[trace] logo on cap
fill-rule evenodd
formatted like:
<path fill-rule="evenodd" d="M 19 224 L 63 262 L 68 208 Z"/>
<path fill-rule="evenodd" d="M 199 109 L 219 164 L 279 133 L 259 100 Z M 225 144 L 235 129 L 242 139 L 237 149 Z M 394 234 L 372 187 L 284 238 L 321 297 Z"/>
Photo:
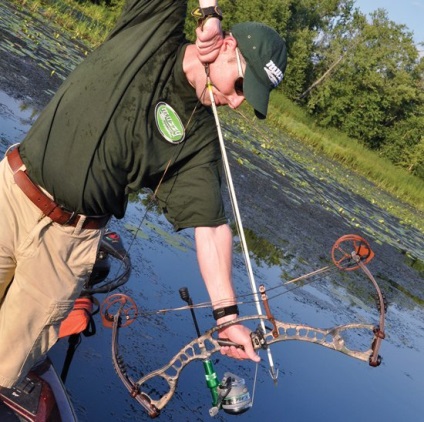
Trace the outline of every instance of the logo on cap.
<path fill-rule="evenodd" d="M 284 74 L 275 64 L 271 59 L 266 65 L 264 69 L 267 74 L 269 79 L 274 87 L 275 87 L 283 80 Z"/>

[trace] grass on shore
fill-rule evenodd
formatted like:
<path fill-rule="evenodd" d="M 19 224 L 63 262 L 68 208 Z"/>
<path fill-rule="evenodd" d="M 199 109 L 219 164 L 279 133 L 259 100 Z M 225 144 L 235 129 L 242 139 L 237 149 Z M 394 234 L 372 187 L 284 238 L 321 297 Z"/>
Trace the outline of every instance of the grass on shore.
<path fill-rule="evenodd" d="M 113 27 L 120 12 L 121 8 L 116 6 L 108 8 L 101 5 L 94 4 L 88 0 L 79 1 L 77 0 L 11 0 L 12 3 L 25 7 L 33 13 L 39 13 L 49 20 L 53 21 L 71 35 L 72 38 L 77 39 L 85 43 L 88 47 L 93 48 L 99 45 L 105 38 L 108 33 Z"/>
<path fill-rule="evenodd" d="M 424 181 L 410 174 L 406 170 L 396 167 L 388 161 L 380 157 L 377 152 L 370 151 L 359 142 L 336 129 L 320 128 L 306 111 L 289 100 L 281 92 L 277 92 L 272 95 L 269 113 L 268 122 L 290 136 L 303 142 L 345 165 L 365 177 L 379 187 L 412 206 L 421 215 L 424 211 Z M 93 48 L 101 43 L 112 26 L 120 12 L 120 5 L 109 8 L 99 5 L 94 5 L 90 1 L 64 0 L 11 0 L 16 4 L 24 6 L 34 13 L 38 12 L 56 23 L 70 33 L 72 37 L 86 43 L 89 48 Z M 424 230 L 420 221 L 421 216 L 417 215 L 419 229 Z"/>
<path fill-rule="evenodd" d="M 378 187 L 390 193 L 397 198 L 411 205 L 419 211 L 424 213 L 424 180 L 412 175 L 402 168 L 397 167 L 387 160 L 379 156 L 378 152 L 372 151 L 361 144 L 358 140 L 351 138 L 344 133 L 334 128 L 323 128 L 317 125 L 313 118 L 303 109 L 292 102 L 280 92 L 276 92 L 272 97 L 268 119 L 270 124 L 279 128 L 292 137 L 306 143 L 327 156 L 343 164 L 374 183 Z"/>

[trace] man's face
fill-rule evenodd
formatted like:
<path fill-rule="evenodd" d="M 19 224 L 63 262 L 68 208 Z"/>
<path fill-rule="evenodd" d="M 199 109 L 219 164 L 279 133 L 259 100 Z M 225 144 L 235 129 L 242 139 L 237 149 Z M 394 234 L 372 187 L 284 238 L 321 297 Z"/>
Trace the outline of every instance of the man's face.
<path fill-rule="evenodd" d="M 218 106 L 227 105 L 231 108 L 235 109 L 240 106 L 245 99 L 243 92 L 243 77 L 246 65 L 239 51 L 236 47 L 235 49 L 229 49 L 222 53 L 215 62 L 210 65 L 210 76 L 215 103 Z M 208 89 L 204 93 L 200 93 L 200 99 L 203 105 L 211 106 L 210 95 Z"/>

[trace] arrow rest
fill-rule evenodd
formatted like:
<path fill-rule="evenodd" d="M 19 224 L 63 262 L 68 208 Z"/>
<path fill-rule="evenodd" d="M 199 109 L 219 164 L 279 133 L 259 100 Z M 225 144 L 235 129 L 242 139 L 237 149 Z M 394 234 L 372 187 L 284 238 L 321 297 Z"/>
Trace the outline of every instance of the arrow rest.
<path fill-rule="evenodd" d="M 258 349 L 267 349 L 268 346 L 265 339 L 265 335 L 263 331 L 261 326 L 258 326 L 258 328 L 250 334 L 251 338 L 252 344 L 255 350 Z"/>

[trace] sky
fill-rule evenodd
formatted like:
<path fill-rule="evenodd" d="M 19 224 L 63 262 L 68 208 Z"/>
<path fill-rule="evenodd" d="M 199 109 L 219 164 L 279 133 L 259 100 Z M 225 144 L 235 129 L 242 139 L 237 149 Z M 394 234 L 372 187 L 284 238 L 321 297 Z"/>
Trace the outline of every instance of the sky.
<path fill-rule="evenodd" d="M 414 39 L 416 43 L 424 42 L 424 0 L 356 0 L 355 4 L 363 13 L 368 14 L 380 8 L 385 9 L 388 13 L 389 19 L 399 24 L 405 24 L 408 28 L 408 29 L 414 33 Z M 418 49 L 424 52 L 424 46 L 419 46 Z"/>

